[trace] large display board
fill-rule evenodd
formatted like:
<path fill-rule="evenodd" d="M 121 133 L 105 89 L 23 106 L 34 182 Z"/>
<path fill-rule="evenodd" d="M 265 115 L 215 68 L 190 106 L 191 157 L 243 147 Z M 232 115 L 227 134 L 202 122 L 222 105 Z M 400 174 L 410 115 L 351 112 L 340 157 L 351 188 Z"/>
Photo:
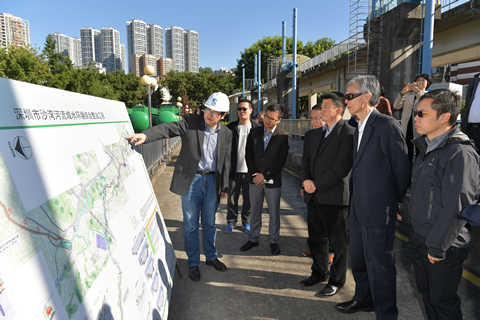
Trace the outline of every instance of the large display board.
<path fill-rule="evenodd" d="M 0 78 L 0 319 L 166 319 L 175 265 L 175 254 L 141 155 L 135 152 L 125 139 L 133 130 L 124 103 Z"/>

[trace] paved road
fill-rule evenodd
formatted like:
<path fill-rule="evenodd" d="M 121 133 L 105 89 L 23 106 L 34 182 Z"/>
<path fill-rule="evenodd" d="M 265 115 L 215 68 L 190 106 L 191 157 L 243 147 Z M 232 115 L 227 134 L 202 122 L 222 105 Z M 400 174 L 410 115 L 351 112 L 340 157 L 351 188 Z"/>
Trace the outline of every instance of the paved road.
<path fill-rule="evenodd" d="M 223 232 L 226 225 L 226 201 L 222 200 L 216 217 L 217 229 L 217 247 L 219 254 L 219 259 L 227 265 L 229 271 L 219 272 L 204 263 L 205 257 L 201 256 L 200 270 L 202 278 L 200 282 L 194 282 L 189 279 L 183 240 L 181 201 L 179 196 L 168 191 L 173 172 L 174 160 L 154 179 L 154 189 L 173 244 L 183 278 L 176 273 L 170 302 L 169 320 L 206 319 L 375 319 L 374 313 L 341 314 L 335 310 L 335 303 L 350 300 L 353 295 L 355 286 L 350 270 L 348 270 L 346 286 L 335 297 L 321 299 L 314 297 L 315 292 L 322 288 L 322 283 L 310 288 L 302 287 L 299 282 L 310 275 L 311 259 L 300 255 L 307 245 L 306 207 L 299 193 L 299 179 L 295 174 L 283 171 L 282 175 L 283 183 L 281 206 L 281 232 L 280 247 L 282 251 L 279 256 L 271 255 L 268 240 L 268 210 L 265 202 L 263 214 L 264 225 L 262 229 L 259 246 L 247 252 L 240 252 L 239 248 L 248 240 L 247 235 L 238 226 L 231 235 Z M 397 237 L 395 244 L 397 273 L 397 296 L 400 319 L 416 320 L 425 318 L 421 296 L 416 292 L 413 270 L 408 257 L 407 243 Z M 463 278 L 459 290 L 465 319 L 480 319 L 480 289 Z"/>

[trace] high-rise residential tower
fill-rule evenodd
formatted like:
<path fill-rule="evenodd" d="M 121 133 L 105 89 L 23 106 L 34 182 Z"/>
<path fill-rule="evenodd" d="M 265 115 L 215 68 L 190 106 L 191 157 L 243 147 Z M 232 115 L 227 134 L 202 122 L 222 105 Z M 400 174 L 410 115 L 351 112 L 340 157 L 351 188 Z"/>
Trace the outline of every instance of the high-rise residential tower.
<path fill-rule="evenodd" d="M 143 55 L 148 53 L 147 46 L 147 26 L 145 22 L 137 19 L 134 19 L 126 22 L 127 32 L 127 49 L 129 69 L 129 73 L 132 73 L 132 56 L 135 54 Z"/>
<path fill-rule="evenodd" d="M 199 71 L 199 47 L 198 32 L 191 30 L 184 30 L 184 53 L 185 71 L 196 73 L 200 72 Z"/>
<path fill-rule="evenodd" d="M 16 17 L 11 14 L 7 13 L 0 13 L 0 47 L 13 45 L 20 46 L 24 47 L 30 45 L 29 21 Z"/>
<path fill-rule="evenodd" d="M 54 52 L 59 53 L 65 56 L 69 57 L 75 67 L 81 67 L 82 63 L 81 40 L 78 38 L 73 38 L 60 33 L 54 33 L 47 35 L 52 37 L 56 42 Z"/>
<path fill-rule="evenodd" d="M 91 62 L 101 62 L 101 47 L 100 43 L 101 33 L 99 30 L 94 29 L 90 27 L 85 27 L 80 29 L 81 36 L 82 58 L 82 62 L 85 67 Z"/>
<path fill-rule="evenodd" d="M 116 70 L 122 70 L 121 52 L 120 39 L 120 35 L 119 31 L 109 27 L 105 27 L 101 29 L 100 47 L 101 49 L 101 62 L 108 72 L 112 72 Z"/>
<path fill-rule="evenodd" d="M 163 30 L 160 26 L 153 24 L 149 24 L 146 29 L 147 33 L 147 53 L 154 56 L 158 58 L 160 58 L 164 56 L 163 50 Z"/>
<path fill-rule="evenodd" d="M 125 65 L 125 46 L 122 42 L 120 45 L 121 47 L 121 54 L 122 66 L 122 70 L 124 74 L 126 72 Z"/>
<path fill-rule="evenodd" d="M 177 26 L 173 26 L 165 29 L 166 56 L 167 57 L 172 59 L 173 65 L 173 70 L 182 72 L 185 71 L 185 60 L 184 62 L 185 43 L 184 30 Z"/>

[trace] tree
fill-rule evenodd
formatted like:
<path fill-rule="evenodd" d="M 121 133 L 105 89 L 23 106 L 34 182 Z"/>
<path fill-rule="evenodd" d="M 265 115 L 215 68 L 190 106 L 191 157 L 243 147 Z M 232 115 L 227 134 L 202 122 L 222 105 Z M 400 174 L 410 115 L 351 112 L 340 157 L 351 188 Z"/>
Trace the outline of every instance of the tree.
<path fill-rule="evenodd" d="M 42 55 L 38 55 L 36 49 L 29 47 L 20 47 L 12 45 L 7 48 L 0 48 L 0 77 L 36 84 L 42 84 L 48 80 L 50 76 L 49 69 L 45 62 L 45 57 Z"/>
<path fill-rule="evenodd" d="M 52 36 L 47 36 L 43 53 L 47 59 L 50 72 L 51 76 L 46 82 L 46 86 L 62 89 L 66 89 L 72 76 L 73 68 L 73 64 L 69 58 L 59 53 L 55 53 L 56 40 L 54 40 Z"/>
<path fill-rule="evenodd" d="M 261 49 L 261 76 L 262 80 L 267 81 L 268 60 L 269 57 L 282 57 L 282 37 L 278 36 L 270 37 L 264 37 L 242 52 L 240 52 L 241 58 L 237 60 L 237 65 L 235 73 L 236 77 L 236 87 L 240 89 L 242 78 L 242 68 L 245 68 L 245 77 L 249 79 L 254 79 L 254 64 L 255 56 Z M 309 41 L 304 48 L 302 41 L 297 40 L 297 53 L 300 54 L 305 55 L 311 58 L 326 50 L 334 45 L 334 41 L 329 38 L 322 38 L 313 42 Z M 291 54 L 292 52 L 293 37 L 286 37 L 286 54 Z"/>
<path fill-rule="evenodd" d="M 164 98 L 163 97 L 163 92 L 161 87 L 159 85 L 156 90 L 154 90 L 151 94 L 151 103 L 152 107 L 157 107 L 157 108 L 161 106 L 163 102 Z"/>
<path fill-rule="evenodd" d="M 220 75 L 203 70 L 199 73 L 171 71 L 166 75 L 165 79 L 162 83 L 163 86 L 167 87 L 173 99 L 180 97 L 182 97 L 185 93 L 191 104 L 197 104 L 202 105 L 213 92 L 222 92 L 228 95 L 232 93 L 234 86 L 235 77 L 230 74 Z"/>

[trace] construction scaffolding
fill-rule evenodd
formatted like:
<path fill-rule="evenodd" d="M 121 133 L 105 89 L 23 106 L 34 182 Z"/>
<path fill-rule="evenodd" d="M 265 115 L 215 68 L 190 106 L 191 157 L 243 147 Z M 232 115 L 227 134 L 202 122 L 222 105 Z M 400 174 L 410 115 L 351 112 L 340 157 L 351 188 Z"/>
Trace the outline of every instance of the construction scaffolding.
<path fill-rule="evenodd" d="M 370 74 L 379 77 L 381 61 L 382 47 L 381 45 L 382 41 L 383 15 L 385 8 L 383 0 L 350 0 L 349 32 L 348 47 L 349 51 L 348 58 L 348 77 L 351 78 L 356 75 L 365 74 Z"/>
<path fill-rule="evenodd" d="M 268 57 L 267 62 L 267 81 L 271 81 L 272 79 L 276 78 L 277 73 L 280 72 L 281 67 L 282 63 L 282 57 Z"/>

